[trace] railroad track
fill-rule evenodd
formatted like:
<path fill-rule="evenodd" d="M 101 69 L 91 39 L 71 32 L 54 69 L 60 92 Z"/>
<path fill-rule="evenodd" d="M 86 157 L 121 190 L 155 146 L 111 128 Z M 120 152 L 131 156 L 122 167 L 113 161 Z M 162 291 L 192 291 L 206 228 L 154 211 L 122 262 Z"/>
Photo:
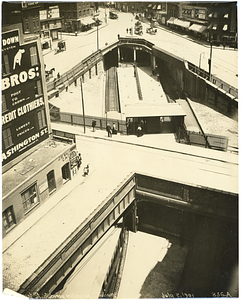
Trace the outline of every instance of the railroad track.
<path fill-rule="evenodd" d="M 120 111 L 119 98 L 118 91 L 117 72 L 116 67 L 111 67 L 110 69 L 106 71 L 106 81 L 105 100 L 105 104 L 106 112 L 111 111 Z"/>

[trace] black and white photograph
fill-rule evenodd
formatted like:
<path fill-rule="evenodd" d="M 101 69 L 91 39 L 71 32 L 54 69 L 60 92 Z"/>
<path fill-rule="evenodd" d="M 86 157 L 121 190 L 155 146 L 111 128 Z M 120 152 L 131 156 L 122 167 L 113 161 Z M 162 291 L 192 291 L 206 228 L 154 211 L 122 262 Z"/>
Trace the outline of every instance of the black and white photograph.
<path fill-rule="evenodd" d="M 2 285 L 1 296 L 5 299 L 100 299 L 217 298 L 240 297 L 239 264 L 239 139 L 238 82 L 239 6 L 237 1 L 132 1 L 128 2 L 76 1 L 10 1 L 1 1 L 2 51 Z"/>

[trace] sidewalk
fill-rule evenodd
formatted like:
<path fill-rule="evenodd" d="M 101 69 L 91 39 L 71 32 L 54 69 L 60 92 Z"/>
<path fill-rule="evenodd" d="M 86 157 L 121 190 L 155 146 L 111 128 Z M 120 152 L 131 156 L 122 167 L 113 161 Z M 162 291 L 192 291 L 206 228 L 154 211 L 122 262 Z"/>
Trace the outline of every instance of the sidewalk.
<path fill-rule="evenodd" d="M 173 133 L 164 134 L 153 134 L 143 135 L 142 137 L 138 137 L 134 135 L 123 135 L 118 133 L 117 135 L 112 135 L 112 138 L 108 137 L 106 130 L 102 130 L 96 129 L 94 133 L 91 127 L 86 127 L 86 133 L 84 133 L 84 126 L 70 125 L 63 123 L 51 123 L 52 129 L 65 132 L 69 132 L 79 136 L 96 139 L 100 139 L 110 141 L 116 143 L 121 143 L 154 149 L 173 152 L 209 159 L 220 161 L 225 161 L 234 164 L 238 164 L 238 155 L 227 152 L 218 151 L 206 148 L 203 148 L 195 146 L 177 143 Z"/>

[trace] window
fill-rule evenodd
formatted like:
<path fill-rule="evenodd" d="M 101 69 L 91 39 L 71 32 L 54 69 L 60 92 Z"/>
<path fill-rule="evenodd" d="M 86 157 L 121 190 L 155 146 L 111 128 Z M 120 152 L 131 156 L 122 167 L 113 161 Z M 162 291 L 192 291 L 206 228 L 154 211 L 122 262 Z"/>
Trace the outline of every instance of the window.
<path fill-rule="evenodd" d="M 37 114 L 38 121 L 39 127 L 39 129 L 41 129 L 46 126 L 45 112 L 43 108 L 42 110 L 38 111 Z"/>
<path fill-rule="evenodd" d="M 66 182 L 66 181 L 71 179 L 70 174 L 70 170 L 69 163 L 65 164 L 62 168 L 62 177 L 64 182 Z"/>
<path fill-rule="evenodd" d="M 5 149 L 6 149 L 12 145 L 13 144 L 11 130 L 9 126 L 8 128 L 7 128 L 2 131 L 2 135 L 3 143 L 5 147 Z"/>
<path fill-rule="evenodd" d="M 54 170 L 50 171 L 47 175 L 47 179 L 48 183 L 49 193 L 50 193 L 56 189 L 56 184 L 55 179 Z"/>
<path fill-rule="evenodd" d="M 171 122 L 171 117 L 167 116 L 163 117 L 160 117 L 160 121 L 163 122 Z"/>
<path fill-rule="evenodd" d="M 7 106 L 5 94 L 2 94 L 2 112 L 8 111 L 7 110 Z"/>
<path fill-rule="evenodd" d="M 29 27 L 28 18 L 26 18 L 25 21 L 25 28 L 26 26 L 25 31 L 28 32 L 29 32 Z"/>
<path fill-rule="evenodd" d="M 2 213 L 3 225 L 5 229 L 6 230 L 7 230 L 13 226 L 15 223 L 16 225 L 15 218 L 13 208 L 13 206 L 11 206 L 8 208 Z"/>
<path fill-rule="evenodd" d="M 36 81 L 35 90 L 35 95 L 37 95 L 38 96 L 43 94 L 42 90 L 41 81 L 39 80 Z"/>
<path fill-rule="evenodd" d="M 2 63 L 2 67 L 3 75 L 11 73 L 10 72 L 9 59 L 7 54 L 4 54 L 3 57 Z"/>
<path fill-rule="evenodd" d="M 37 51 L 37 50 L 36 46 L 32 46 L 34 47 L 30 47 L 30 54 L 31 64 L 32 66 L 38 64 Z"/>
<path fill-rule="evenodd" d="M 39 202 L 38 199 L 37 193 L 36 184 L 34 184 L 24 192 L 21 194 L 23 207 L 25 212 L 27 211 L 34 206 Z"/>

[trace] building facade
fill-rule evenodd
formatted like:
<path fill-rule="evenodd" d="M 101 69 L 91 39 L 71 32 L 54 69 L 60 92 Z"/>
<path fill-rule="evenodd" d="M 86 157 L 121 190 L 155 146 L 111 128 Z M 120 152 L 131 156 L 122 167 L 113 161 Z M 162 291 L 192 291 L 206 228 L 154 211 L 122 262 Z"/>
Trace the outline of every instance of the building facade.
<path fill-rule="evenodd" d="M 76 157 L 77 153 L 75 144 L 70 145 L 52 140 L 51 135 L 50 117 L 43 59 L 40 38 L 36 35 L 23 35 L 22 24 L 16 24 L 14 25 L 6 26 L 2 28 L 2 205 L 3 237 L 25 219 L 56 191 L 59 189 L 76 174 Z"/>
<path fill-rule="evenodd" d="M 218 44 L 222 44 L 229 45 L 233 47 L 237 46 L 237 2 L 200 2 L 190 1 L 188 2 L 113 2 L 116 9 L 125 12 L 130 12 L 142 18 L 144 17 L 152 23 L 157 22 L 158 24 L 167 26 L 183 34 L 188 34 L 197 38 Z"/>
<path fill-rule="evenodd" d="M 83 1 L 85 2 L 59 2 L 60 14 L 62 18 L 63 16 L 64 22 L 63 30 L 70 33 L 75 32 L 87 31 L 88 30 L 95 24 L 95 22 L 93 18 L 95 14 L 96 8 L 93 2 L 89 2 Z"/>

